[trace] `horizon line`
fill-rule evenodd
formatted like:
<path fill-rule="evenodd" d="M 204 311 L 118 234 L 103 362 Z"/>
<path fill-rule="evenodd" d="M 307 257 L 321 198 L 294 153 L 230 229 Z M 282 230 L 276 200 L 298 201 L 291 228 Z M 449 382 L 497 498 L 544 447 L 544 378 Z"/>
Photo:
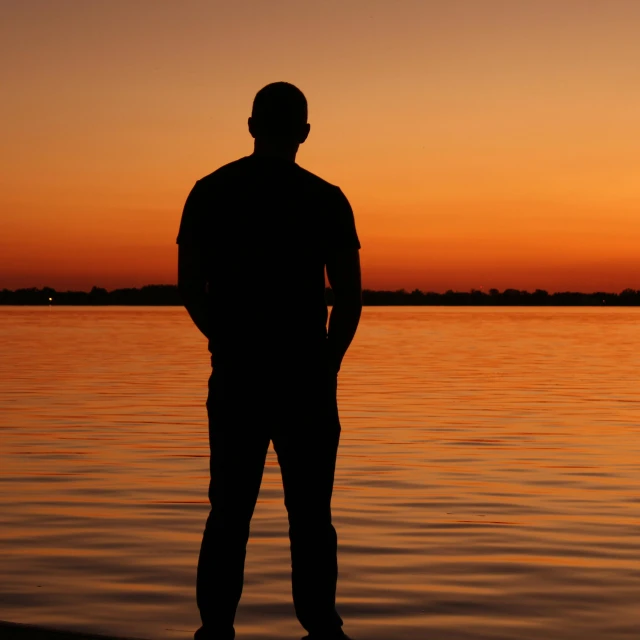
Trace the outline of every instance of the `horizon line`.
<path fill-rule="evenodd" d="M 449 289 L 442 291 L 415 288 L 407 289 L 403 287 L 394 289 L 373 289 L 362 287 L 363 292 L 414 295 L 426 295 L 469 294 L 494 295 L 509 292 L 532 295 L 539 294 L 546 294 L 550 296 L 560 294 L 601 295 L 619 295 L 625 293 L 636 293 L 640 291 L 631 287 L 626 287 L 617 292 L 600 290 L 588 291 L 581 291 L 564 289 L 551 292 L 545 289 L 537 288 L 532 290 L 507 287 L 501 290 L 495 287 L 486 288 L 486 287 L 472 288 L 467 290 Z M 178 288 L 177 284 L 150 283 L 136 287 L 132 286 L 118 287 L 111 289 L 94 285 L 89 289 L 75 289 L 59 290 L 49 286 L 41 286 L 21 287 L 12 289 L 5 287 L 0 288 L 0 293 L 13 293 L 25 291 L 40 292 L 50 291 L 58 294 L 75 293 L 96 294 L 111 293 L 119 291 L 140 291 L 144 289 Z M 326 291 L 332 291 L 331 286 L 325 286 Z"/>

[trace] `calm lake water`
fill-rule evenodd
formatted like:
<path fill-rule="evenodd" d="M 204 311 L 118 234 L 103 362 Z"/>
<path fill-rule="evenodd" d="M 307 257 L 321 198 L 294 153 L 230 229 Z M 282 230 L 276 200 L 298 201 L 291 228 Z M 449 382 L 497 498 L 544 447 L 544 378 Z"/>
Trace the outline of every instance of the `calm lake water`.
<path fill-rule="evenodd" d="M 339 400 L 343 428 L 333 505 L 340 546 L 339 608 L 347 631 L 358 640 L 638 640 L 640 627 L 640 309 L 576 309 L 368 308 L 340 375 Z M 206 344 L 182 308 L 0 308 L 0 619 L 145 638 L 187 638 L 199 624 L 194 594 L 195 566 L 207 510 L 208 452 L 205 401 L 209 365 Z M 287 526 L 278 467 L 271 450 L 253 525 L 247 560 L 246 587 L 237 618 L 238 640 L 295 640 L 302 635 L 291 605 Z"/>

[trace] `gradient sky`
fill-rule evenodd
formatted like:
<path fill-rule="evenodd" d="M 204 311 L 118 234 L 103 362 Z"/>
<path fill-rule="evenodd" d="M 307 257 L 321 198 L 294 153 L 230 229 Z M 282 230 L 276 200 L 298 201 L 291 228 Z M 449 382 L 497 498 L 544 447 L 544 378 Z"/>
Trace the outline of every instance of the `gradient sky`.
<path fill-rule="evenodd" d="M 361 239 L 364 283 L 367 288 L 467 289 L 484 287 L 589 291 L 640 288 L 640 3 L 636 0 L 310 0 L 306 1 L 4 0 L 0 25 L 2 143 L 0 147 L 0 288 L 49 285 L 57 289 L 130 286 L 176 282 L 176 234 L 184 200 L 195 180 L 253 149 L 245 124 L 255 92 L 270 81 L 285 80 L 298 85 L 309 98 L 312 132 L 298 154 L 298 163 L 341 187 L 352 202 Z"/>

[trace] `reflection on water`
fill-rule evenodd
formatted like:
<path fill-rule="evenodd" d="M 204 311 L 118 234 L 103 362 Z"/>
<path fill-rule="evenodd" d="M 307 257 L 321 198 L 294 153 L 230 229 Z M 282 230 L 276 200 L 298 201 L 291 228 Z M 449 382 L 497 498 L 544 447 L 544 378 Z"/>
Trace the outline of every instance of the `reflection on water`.
<path fill-rule="evenodd" d="M 640 410 L 638 391 L 640 364 L 639 310 L 629 309 L 365 308 L 361 329 L 341 373 L 339 393 L 343 429 L 333 509 L 340 541 L 339 603 L 346 630 L 359 640 L 638 639 L 640 630 Z M 0 308 L 0 619 L 151 638 L 187 638 L 198 624 L 194 593 L 196 559 L 207 510 L 207 441 L 204 403 L 209 364 L 205 344 L 181 308 L 4 308 Z M 238 615 L 239 640 L 296 639 L 301 635 L 291 604 L 286 520 L 276 459 L 271 451 L 249 545 L 245 591 Z"/>

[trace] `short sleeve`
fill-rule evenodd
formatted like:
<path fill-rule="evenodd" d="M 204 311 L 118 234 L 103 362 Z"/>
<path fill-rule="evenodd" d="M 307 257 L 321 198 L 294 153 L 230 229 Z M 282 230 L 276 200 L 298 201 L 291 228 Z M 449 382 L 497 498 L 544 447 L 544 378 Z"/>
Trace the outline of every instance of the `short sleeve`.
<path fill-rule="evenodd" d="M 199 180 L 191 190 L 188 196 L 184 206 L 176 243 L 180 244 L 185 243 L 192 243 L 196 244 L 203 239 L 204 212 L 204 208 L 202 200 L 202 187 Z"/>
<path fill-rule="evenodd" d="M 362 248 L 356 230 L 354 215 L 350 203 L 340 188 L 335 187 L 335 194 L 332 200 L 331 205 L 330 218 L 331 222 L 327 239 L 329 253 L 334 253 L 341 250 L 356 249 Z"/>

